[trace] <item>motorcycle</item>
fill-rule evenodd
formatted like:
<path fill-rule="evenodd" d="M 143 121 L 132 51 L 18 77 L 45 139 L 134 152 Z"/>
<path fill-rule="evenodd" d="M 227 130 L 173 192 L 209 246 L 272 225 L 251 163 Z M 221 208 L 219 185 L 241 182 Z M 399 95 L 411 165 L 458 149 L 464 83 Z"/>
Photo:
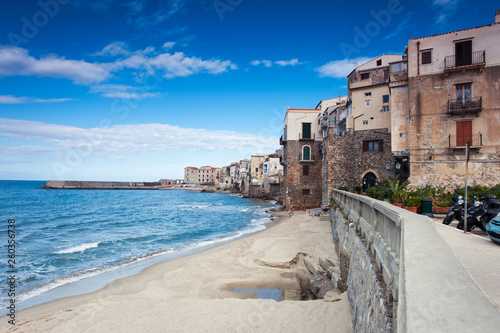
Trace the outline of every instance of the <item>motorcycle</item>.
<path fill-rule="evenodd" d="M 495 243 L 500 245 L 500 213 L 493 217 L 490 221 L 486 226 L 486 231 L 491 240 Z"/>
<path fill-rule="evenodd" d="M 467 215 L 467 231 L 469 232 L 478 227 L 485 232 L 485 228 L 479 218 L 484 215 L 486 211 L 484 206 L 485 198 L 477 200 L 477 196 L 473 193 L 473 201 L 470 206 L 468 206 L 467 212 L 466 217 Z M 465 218 L 462 216 L 457 226 L 457 229 L 464 230 Z"/>
<path fill-rule="evenodd" d="M 455 219 L 459 221 L 460 221 L 463 215 L 464 205 L 464 200 L 462 195 L 459 195 L 457 191 L 455 191 L 456 194 L 452 197 L 452 201 L 453 200 L 455 204 L 452 206 L 444 219 L 442 223 L 446 225 L 448 225 Z"/>

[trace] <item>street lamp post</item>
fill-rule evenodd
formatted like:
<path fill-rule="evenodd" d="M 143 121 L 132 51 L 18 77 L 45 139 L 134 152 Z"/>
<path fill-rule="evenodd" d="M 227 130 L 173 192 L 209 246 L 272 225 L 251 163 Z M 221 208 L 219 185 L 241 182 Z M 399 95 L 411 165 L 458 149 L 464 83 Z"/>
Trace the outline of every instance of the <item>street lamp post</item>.
<path fill-rule="evenodd" d="M 355 120 L 360 117 L 364 115 L 364 113 L 353 118 L 353 153 L 354 157 L 353 160 L 354 164 L 353 171 L 353 192 L 355 191 L 356 181 L 356 154 L 355 143 L 356 145 L 355 136 Z"/>

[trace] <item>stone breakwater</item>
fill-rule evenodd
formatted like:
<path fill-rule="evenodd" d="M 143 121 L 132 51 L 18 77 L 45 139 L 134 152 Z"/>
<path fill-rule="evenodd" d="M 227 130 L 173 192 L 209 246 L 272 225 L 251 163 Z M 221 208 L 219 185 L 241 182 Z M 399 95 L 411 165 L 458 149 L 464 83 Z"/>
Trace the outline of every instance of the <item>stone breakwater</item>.
<path fill-rule="evenodd" d="M 360 232 L 346 219 L 342 215 L 340 211 L 332 211 L 331 215 L 332 227 L 336 249 L 340 259 L 341 273 L 342 283 L 346 283 L 342 288 L 347 288 L 348 296 L 351 305 L 352 323 L 355 332 L 393 332 L 392 311 L 392 295 L 388 294 L 380 274 L 373 262 L 374 259 L 370 256 L 366 243 L 360 236 Z"/>
<path fill-rule="evenodd" d="M 150 190 L 155 190 L 161 187 L 161 182 L 122 182 L 100 181 L 47 181 L 45 185 L 39 188 L 46 189 L 99 189 L 108 190 L 112 189 L 123 190 L 130 189 L 135 190 L 139 189 Z"/>

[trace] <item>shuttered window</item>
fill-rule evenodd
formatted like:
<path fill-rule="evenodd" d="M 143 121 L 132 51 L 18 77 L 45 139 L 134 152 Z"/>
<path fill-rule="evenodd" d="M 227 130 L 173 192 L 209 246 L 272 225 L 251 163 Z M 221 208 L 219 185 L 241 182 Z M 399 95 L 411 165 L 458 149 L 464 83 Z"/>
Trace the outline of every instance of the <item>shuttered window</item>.
<path fill-rule="evenodd" d="M 373 151 L 378 151 L 383 152 L 383 140 L 365 140 L 367 141 L 363 141 L 363 150 L 364 152 Z"/>

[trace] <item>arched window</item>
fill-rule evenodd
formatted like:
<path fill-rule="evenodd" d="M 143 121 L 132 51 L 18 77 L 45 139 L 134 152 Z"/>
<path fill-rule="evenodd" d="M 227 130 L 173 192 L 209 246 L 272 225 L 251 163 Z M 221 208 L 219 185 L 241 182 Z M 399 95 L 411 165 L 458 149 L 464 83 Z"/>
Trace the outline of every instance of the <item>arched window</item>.
<path fill-rule="evenodd" d="M 303 145 L 302 152 L 302 160 L 309 161 L 307 160 L 311 160 L 311 150 L 310 146 L 306 146 L 308 145 L 304 146 Z"/>

